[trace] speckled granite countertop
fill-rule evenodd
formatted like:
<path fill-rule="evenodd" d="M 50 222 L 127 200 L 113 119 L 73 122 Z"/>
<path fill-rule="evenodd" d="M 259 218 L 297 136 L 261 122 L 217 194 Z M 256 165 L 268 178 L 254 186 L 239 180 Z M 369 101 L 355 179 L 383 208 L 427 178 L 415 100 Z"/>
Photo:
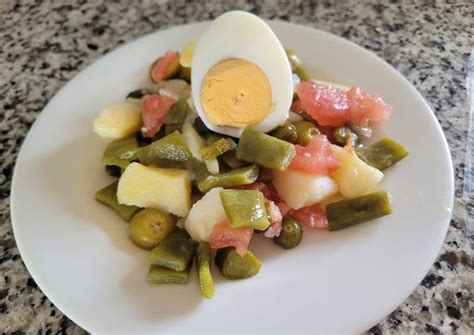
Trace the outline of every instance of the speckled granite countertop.
<path fill-rule="evenodd" d="M 465 334 L 474 331 L 473 299 L 472 294 L 474 278 L 472 256 L 472 199 L 463 198 L 465 144 L 467 136 L 468 107 L 466 100 L 465 81 L 470 50 L 474 45 L 474 4 L 473 0 L 431 1 L 387 1 L 382 4 L 377 1 L 352 2 L 348 1 L 291 1 L 285 2 L 267 1 L 205 1 L 203 6 L 196 2 L 172 1 L 118 1 L 105 4 L 100 1 L 19 1 L 5 0 L 0 2 L 0 97 L 0 253 L 0 332 L 55 333 L 83 333 L 81 329 L 66 317 L 43 295 L 29 275 L 18 253 L 12 233 L 10 215 L 9 198 L 12 173 L 18 150 L 28 130 L 44 106 L 63 85 L 85 67 L 109 51 L 125 43 L 156 30 L 189 22 L 211 19 L 228 10 L 238 8 L 254 12 L 265 18 L 287 20 L 325 30 L 344 37 L 374 52 L 390 63 L 411 81 L 426 98 L 432 107 L 446 134 L 452 153 L 456 179 L 456 201 L 453 218 L 444 244 L 437 261 L 414 293 L 396 310 L 380 323 L 368 331 L 373 334 L 392 333 Z"/>

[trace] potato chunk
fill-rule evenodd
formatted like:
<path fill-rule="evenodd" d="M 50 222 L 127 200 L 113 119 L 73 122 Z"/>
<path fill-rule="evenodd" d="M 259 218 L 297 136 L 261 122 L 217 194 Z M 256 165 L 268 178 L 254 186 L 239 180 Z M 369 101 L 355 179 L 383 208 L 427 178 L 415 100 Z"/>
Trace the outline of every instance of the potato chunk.
<path fill-rule="evenodd" d="M 189 175 L 187 171 L 176 169 L 166 169 L 150 167 L 134 162 L 126 168 L 119 181 L 117 193 L 117 197 L 120 204 L 132 205 L 147 208 L 156 208 L 180 217 L 186 217 L 191 207 L 191 185 Z"/>

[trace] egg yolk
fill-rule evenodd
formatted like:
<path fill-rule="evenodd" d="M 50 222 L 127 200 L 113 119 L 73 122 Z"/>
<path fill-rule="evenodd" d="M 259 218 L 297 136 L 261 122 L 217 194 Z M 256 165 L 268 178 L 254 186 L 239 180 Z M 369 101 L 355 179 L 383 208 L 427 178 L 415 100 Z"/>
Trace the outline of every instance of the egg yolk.
<path fill-rule="evenodd" d="M 232 58 L 223 61 L 212 67 L 206 75 L 200 89 L 202 107 L 208 119 L 212 124 L 220 126 L 245 127 L 258 123 L 264 119 L 270 113 L 272 104 L 272 94 L 270 84 L 265 74 L 256 64 L 242 59 Z"/>

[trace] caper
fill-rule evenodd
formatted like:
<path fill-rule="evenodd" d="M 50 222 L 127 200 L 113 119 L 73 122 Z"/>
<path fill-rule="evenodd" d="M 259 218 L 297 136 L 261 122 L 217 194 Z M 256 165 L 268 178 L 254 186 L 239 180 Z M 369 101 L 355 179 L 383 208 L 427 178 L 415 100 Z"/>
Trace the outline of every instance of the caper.
<path fill-rule="evenodd" d="M 290 216 L 289 216 L 284 219 L 282 229 L 279 236 L 274 238 L 274 242 L 281 247 L 285 249 L 290 249 L 296 247 L 301 241 L 303 235 L 303 231 L 301 226 L 299 222 Z"/>
<path fill-rule="evenodd" d="M 359 146 L 359 136 L 348 127 L 344 126 L 343 127 L 339 127 L 334 130 L 333 135 L 333 136 L 335 143 L 341 146 L 345 146 L 345 145 L 349 144 L 353 147 L 355 147 Z"/>
<path fill-rule="evenodd" d="M 319 129 L 312 123 L 308 121 L 301 120 L 294 123 L 295 127 L 296 127 L 297 135 L 296 144 L 298 144 L 304 146 L 308 145 L 314 137 L 320 133 Z"/>
<path fill-rule="evenodd" d="M 157 209 L 148 208 L 142 210 L 135 214 L 130 222 L 130 236 L 132 240 L 138 247 L 149 250 L 153 248 L 169 235 L 175 228 L 175 219 L 169 214 Z"/>

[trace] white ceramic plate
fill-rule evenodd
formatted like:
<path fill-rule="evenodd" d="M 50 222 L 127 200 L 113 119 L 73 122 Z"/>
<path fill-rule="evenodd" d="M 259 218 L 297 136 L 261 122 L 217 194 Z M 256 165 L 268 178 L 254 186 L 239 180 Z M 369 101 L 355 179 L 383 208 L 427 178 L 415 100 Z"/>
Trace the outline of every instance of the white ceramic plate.
<path fill-rule="evenodd" d="M 197 38 L 207 23 L 187 25 L 151 34 L 118 49 L 91 65 L 63 88 L 46 107 L 31 130 L 22 148 L 14 174 L 11 201 L 13 227 L 19 250 L 30 273 L 48 298 L 72 320 L 90 332 L 242 332 L 246 331 L 259 332 L 361 332 L 371 327 L 392 311 L 412 292 L 431 266 L 445 237 L 453 203 L 453 174 L 449 150 L 441 129 L 428 105 L 414 87 L 390 66 L 369 52 L 343 39 L 327 33 L 287 23 L 273 22 L 272 27 L 285 46 L 296 51 L 313 76 L 347 85 L 358 85 L 379 94 L 395 107 L 394 115 L 375 135 L 388 135 L 408 146 L 412 155 L 387 171 L 383 184 L 393 196 L 393 215 L 333 233 L 306 230 L 302 244 L 292 251 L 283 251 L 270 241 L 257 238 L 250 247 L 262 261 L 262 270 L 256 277 L 241 281 L 226 281 L 216 273 L 216 294 L 212 300 L 201 299 L 194 268 L 188 285 L 149 286 L 145 279 L 148 268 L 145 252 L 133 246 L 128 237 L 126 224 L 110 210 L 92 200 L 94 191 L 110 182 L 99 161 L 106 143 L 92 132 L 92 120 L 102 107 L 121 101 L 128 92 L 146 84 L 149 64 L 167 49 L 180 50 L 187 41 Z"/>

